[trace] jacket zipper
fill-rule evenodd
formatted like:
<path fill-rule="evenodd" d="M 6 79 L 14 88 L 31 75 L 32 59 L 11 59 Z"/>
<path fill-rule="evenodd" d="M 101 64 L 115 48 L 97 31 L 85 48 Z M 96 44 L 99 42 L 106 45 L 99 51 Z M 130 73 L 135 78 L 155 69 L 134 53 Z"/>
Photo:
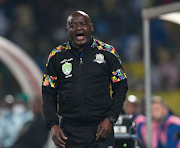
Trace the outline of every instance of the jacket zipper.
<path fill-rule="evenodd" d="M 80 64 L 83 64 L 82 58 L 80 58 Z"/>
<path fill-rule="evenodd" d="M 81 68 L 82 68 L 82 64 L 83 64 L 82 57 L 80 57 L 80 78 L 81 78 L 81 85 L 80 84 L 81 100 L 82 100 L 82 106 L 84 108 L 84 101 L 82 96 L 82 71 Z M 83 118 L 84 118 L 84 111 L 83 111 Z M 83 110 L 84 110 L 84 109 Z"/>

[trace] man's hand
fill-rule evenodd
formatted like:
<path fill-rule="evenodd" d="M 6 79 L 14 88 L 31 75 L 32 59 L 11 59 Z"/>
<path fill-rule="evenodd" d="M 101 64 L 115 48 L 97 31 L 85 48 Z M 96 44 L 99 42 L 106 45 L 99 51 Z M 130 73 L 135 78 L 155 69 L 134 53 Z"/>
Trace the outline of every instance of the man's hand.
<path fill-rule="evenodd" d="M 112 128 L 112 124 L 109 120 L 108 118 L 105 118 L 98 126 L 96 137 L 96 141 L 97 140 L 100 138 L 108 138 L 111 132 Z"/>
<path fill-rule="evenodd" d="M 52 125 L 51 131 L 52 135 L 52 139 L 54 142 L 56 146 L 57 144 L 57 146 L 65 148 L 65 144 L 66 144 L 62 139 L 62 138 L 66 140 L 68 139 L 64 134 L 64 133 L 60 127 L 56 125 L 54 125 L 53 127 Z"/>

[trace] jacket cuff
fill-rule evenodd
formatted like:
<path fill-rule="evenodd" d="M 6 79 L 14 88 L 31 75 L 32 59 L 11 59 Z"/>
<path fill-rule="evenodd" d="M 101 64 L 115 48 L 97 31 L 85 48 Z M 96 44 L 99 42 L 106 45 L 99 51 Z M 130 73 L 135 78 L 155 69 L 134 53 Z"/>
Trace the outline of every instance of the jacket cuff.
<path fill-rule="evenodd" d="M 56 125 L 59 126 L 59 123 L 57 122 L 53 122 L 51 123 L 46 126 L 49 131 L 51 130 L 52 126 Z"/>

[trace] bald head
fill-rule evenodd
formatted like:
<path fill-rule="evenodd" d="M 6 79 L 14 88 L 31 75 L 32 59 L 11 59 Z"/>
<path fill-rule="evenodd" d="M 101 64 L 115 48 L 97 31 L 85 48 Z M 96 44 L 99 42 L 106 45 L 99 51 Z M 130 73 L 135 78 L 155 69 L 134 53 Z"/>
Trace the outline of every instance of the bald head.
<path fill-rule="evenodd" d="M 79 11 L 73 11 L 75 12 L 71 13 L 72 14 L 68 16 L 67 21 L 67 25 L 66 23 L 67 27 L 69 23 L 70 24 L 72 20 L 73 17 L 77 15 L 81 15 L 86 17 L 89 23 L 91 23 L 91 20 L 88 14 L 82 11 L 78 10 Z"/>

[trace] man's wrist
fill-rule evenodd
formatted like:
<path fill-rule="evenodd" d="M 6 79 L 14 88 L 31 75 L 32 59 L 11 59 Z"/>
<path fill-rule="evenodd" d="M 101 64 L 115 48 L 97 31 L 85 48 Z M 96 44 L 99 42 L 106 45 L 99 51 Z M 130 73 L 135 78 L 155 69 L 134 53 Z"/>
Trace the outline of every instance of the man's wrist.
<path fill-rule="evenodd" d="M 109 115 L 108 117 L 107 117 L 112 124 L 113 124 L 117 121 L 116 120 L 114 117 Z"/>
<path fill-rule="evenodd" d="M 52 128 L 57 126 L 60 127 L 57 125 L 53 125 L 50 130 L 54 129 Z"/>

